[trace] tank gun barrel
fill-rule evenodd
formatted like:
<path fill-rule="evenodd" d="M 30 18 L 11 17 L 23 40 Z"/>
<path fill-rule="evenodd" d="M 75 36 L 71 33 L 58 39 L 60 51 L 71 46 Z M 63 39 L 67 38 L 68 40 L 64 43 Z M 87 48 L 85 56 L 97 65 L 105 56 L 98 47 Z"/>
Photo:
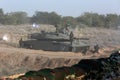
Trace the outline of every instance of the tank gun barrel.
<path fill-rule="evenodd" d="M 37 40 L 44 41 L 51 41 L 64 42 L 69 42 L 71 40 L 67 39 L 39 39 Z"/>

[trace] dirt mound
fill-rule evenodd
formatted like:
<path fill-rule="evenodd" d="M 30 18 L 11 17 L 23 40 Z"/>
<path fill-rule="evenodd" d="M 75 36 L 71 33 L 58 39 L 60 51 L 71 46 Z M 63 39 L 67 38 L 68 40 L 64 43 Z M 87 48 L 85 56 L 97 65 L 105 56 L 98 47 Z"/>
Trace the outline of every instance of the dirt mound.
<path fill-rule="evenodd" d="M 34 50 L 18 48 L 10 47 L 2 47 L 4 46 L 0 47 L 0 77 L 10 75 L 22 73 L 24 73 L 30 70 L 38 70 L 44 68 L 52 68 L 64 66 L 70 66 L 77 63 L 80 60 L 84 58 L 84 59 L 91 58 L 104 57 L 110 55 L 108 54 L 101 54 L 97 55 L 99 54 L 89 55 L 83 55 L 80 53 L 64 52 L 54 52 L 38 50 Z"/>
<path fill-rule="evenodd" d="M 20 79 L 28 80 L 32 80 L 30 79 L 35 80 L 99 80 L 97 79 L 102 80 L 113 80 L 120 79 L 120 55 L 119 51 L 117 51 L 113 53 L 108 57 L 104 58 L 92 59 L 83 59 L 79 61 L 79 62 L 75 64 L 70 66 L 66 66 L 58 67 L 51 69 L 53 68 L 44 68 L 44 69 L 28 71 L 27 73 L 23 74 L 15 79 L 12 80 L 22 80 Z"/>
<path fill-rule="evenodd" d="M 67 53 L 65 54 L 61 52 L 46 52 L 39 50 L 40 51 L 31 50 L 23 49 L 13 48 L 9 48 L 1 47 L 0 50 L 0 76 L 12 75 L 13 74 L 23 73 L 30 70 L 36 70 L 44 68 L 52 68 L 60 66 L 68 66 L 74 64 L 78 61 L 79 61 L 80 58 L 78 58 L 82 55 L 78 55 L 78 57 L 76 54 L 72 53 Z"/>

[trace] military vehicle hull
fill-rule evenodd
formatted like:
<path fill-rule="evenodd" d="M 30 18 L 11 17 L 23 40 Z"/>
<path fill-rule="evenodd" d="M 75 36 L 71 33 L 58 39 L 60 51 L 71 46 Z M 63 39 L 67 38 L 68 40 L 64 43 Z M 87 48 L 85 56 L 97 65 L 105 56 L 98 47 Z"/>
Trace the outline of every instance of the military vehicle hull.
<path fill-rule="evenodd" d="M 89 39 L 87 38 L 74 38 L 74 36 L 72 32 L 69 34 L 63 33 L 49 32 L 51 33 L 45 32 L 44 31 L 40 33 L 36 33 L 30 34 L 28 36 L 28 40 L 25 41 L 21 40 L 20 43 L 20 47 L 25 48 L 27 48 L 39 50 L 39 49 L 47 51 L 57 51 L 72 52 L 79 52 L 86 53 L 89 48 L 90 47 L 88 43 L 89 43 Z"/>
<path fill-rule="evenodd" d="M 81 45 L 82 46 L 78 45 L 73 44 L 72 46 L 70 41 L 65 41 L 67 42 L 63 41 L 65 42 L 58 41 L 60 42 L 56 41 L 50 41 L 52 40 L 45 41 L 47 40 L 40 40 L 42 41 L 38 40 L 25 40 L 27 41 L 22 41 L 22 46 L 20 47 L 25 48 L 38 50 L 53 51 L 57 51 L 72 52 L 79 52 L 86 53 L 90 46 L 89 45 L 85 45 L 81 44 Z"/>

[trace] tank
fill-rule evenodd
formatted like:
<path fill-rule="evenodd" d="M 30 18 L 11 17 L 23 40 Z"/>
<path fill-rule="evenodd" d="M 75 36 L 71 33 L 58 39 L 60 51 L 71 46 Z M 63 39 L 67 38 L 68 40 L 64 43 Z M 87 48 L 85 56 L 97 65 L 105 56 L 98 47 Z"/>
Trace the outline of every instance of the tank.
<path fill-rule="evenodd" d="M 28 40 L 20 40 L 20 47 L 25 48 L 34 49 L 39 50 L 39 49 L 47 51 L 58 51 L 73 52 L 79 52 L 86 53 L 86 52 L 89 48 L 90 47 L 89 44 L 89 38 L 75 38 L 73 32 L 67 29 L 63 29 L 58 31 L 56 29 L 56 32 L 47 32 L 41 31 L 41 33 L 37 33 L 29 34 L 28 36 Z"/>

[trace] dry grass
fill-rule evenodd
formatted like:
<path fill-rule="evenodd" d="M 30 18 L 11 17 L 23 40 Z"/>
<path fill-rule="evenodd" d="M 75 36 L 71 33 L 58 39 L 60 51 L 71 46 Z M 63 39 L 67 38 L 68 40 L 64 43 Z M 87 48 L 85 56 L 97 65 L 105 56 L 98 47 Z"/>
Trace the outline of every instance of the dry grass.
<path fill-rule="evenodd" d="M 101 54 L 85 55 L 87 56 L 80 54 L 82 53 L 79 53 L 75 54 L 77 53 L 67 52 L 68 53 L 64 52 L 54 52 L 38 50 L 21 49 L 12 47 L 7 47 L 9 48 L 4 47 L 0 47 L 0 77 L 3 76 L 15 74 L 24 73 L 31 70 L 38 70 L 42 68 L 52 68 L 64 66 L 70 66 L 74 64 L 78 63 L 79 60 L 84 58 L 85 59 L 92 58 L 105 57 L 106 55 L 106 57 L 110 54 Z"/>
<path fill-rule="evenodd" d="M 100 54 L 96 54 L 88 55 L 85 56 L 80 53 L 64 52 L 54 52 L 38 50 L 34 50 L 17 48 L 15 47 L 18 46 L 18 42 L 21 37 L 26 40 L 26 36 L 29 34 L 37 32 L 42 32 L 40 31 L 44 30 L 47 32 L 51 32 L 55 31 L 55 30 L 54 26 L 50 25 L 39 25 L 41 26 L 37 29 L 33 29 L 31 25 L 24 25 L 12 26 L 8 25 L 6 26 L 0 26 L 0 39 L 2 39 L 2 36 L 5 34 L 9 34 L 11 37 L 11 41 L 9 42 L 5 42 L 1 40 L 0 41 L 0 77 L 2 76 L 16 74 L 23 73 L 30 70 L 37 70 L 43 68 L 51 68 L 63 66 L 69 66 L 76 63 L 81 59 L 85 58 L 89 58 L 106 57 L 110 54 L 103 54 L 106 53 L 111 53 L 112 50 L 120 48 L 119 43 L 120 45 L 120 32 L 119 30 L 115 30 L 99 28 L 79 28 L 81 29 L 77 28 L 74 31 L 75 36 L 78 37 L 86 37 L 90 38 L 90 45 L 95 45 L 93 44 L 98 43 L 100 46 L 101 47 Z"/>
<path fill-rule="evenodd" d="M 3 35 L 8 34 L 9 35 L 11 39 L 10 42 L 14 43 L 18 43 L 18 40 L 22 37 L 24 39 L 26 39 L 28 35 L 29 34 L 33 33 L 37 33 L 38 31 L 38 33 L 44 30 L 44 31 L 48 32 L 52 32 L 56 30 L 55 29 L 54 26 L 50 25 L 42 25 L 42 24 L 38 26 L 40 27 L 36 29 L 31 26 L 33 25 L 18 25 L 14 26 L 16 25 L 11 26 L 13 25 L 0 26 L 0 38 L 4 37 L 3 36 Z"/>
<path fill-rule="evenodd" d="M 79 28 L 78 27 L 73 31 L 76 38 L 77 37 L 85 37 L 90 38 L 90 45 L 98 44 L 103 47 L 107 46 L 107 47 L 112 45 L 113 46 L 120 44 L 120 30 L 116 30 L 101 28 L 87 28 L 89 27 Z M 33 33 L 37 33 L 37 32 L 39 33 L 44 30 L 44 31 L 49 32 L 53 32 L 55 31 L 55 27 L 51 25 L 44 25 L 40 24 L 39 26 L 40 27 L 36 29 L 31 26 L 33 25 L 16 25 L 18 26 L 13 25 L 12 27 L 12 25 L 0 26 L 0 40 L 4 34 L 9 34 L 11 37 L 10 43 L 13 43 L 18 44 L 18 39 L 19 41 L 22 36 L 23 39 L 27 39 L 27 35 Z"/>
<path fill-rule="evenodd" d="M 20 76 L 24 75 L 24 73 L 20 74 L 18 74 L 10 76 L 2 77 L 2 79 L 8 78 L 13 79 L 18 78 Z"/>

